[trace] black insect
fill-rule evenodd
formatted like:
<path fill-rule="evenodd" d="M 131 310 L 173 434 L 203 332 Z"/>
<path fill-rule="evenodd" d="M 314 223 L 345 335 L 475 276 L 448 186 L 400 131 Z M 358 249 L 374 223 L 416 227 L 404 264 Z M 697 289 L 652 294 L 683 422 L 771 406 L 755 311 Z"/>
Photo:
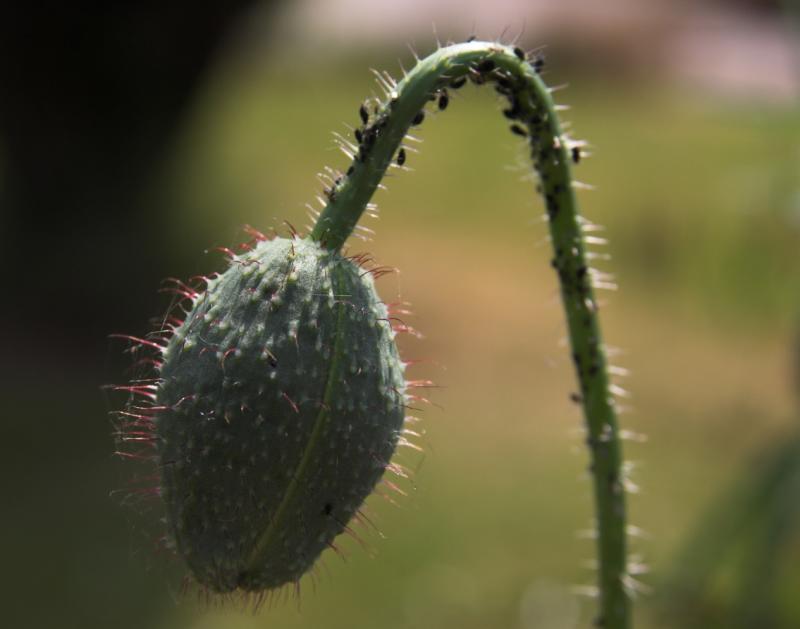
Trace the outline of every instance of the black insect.
<path fill-rule="evenodd" d="M 424 120 L 425 115 L 423 111 L 419 111 L 412 120 L 411 123 L 414 126 L 421 124 Z"/>
<path fill-rule="evenodd" d="M 520 48 L 516 46 L 513 50 L 514 54 L 516 55 L 518 59 L 524 61 L 526 60 L 526 56 L 524 51 Z"/>
<path fill-rule="evenodd" d="M 490 59 L 484 59 L 476 65 L 476 69 L 481 73 L 487 73 L 492 71 L 495 67 L 495 62 Z"/>
<path fill-rule="evenodd" d="M 510 79 L 503 76 L 498 77 L 496 83 L 499 92 L 501 88 L 505 92 L 510 91 L 512 87 L 512 83 Z"/>
<path fill-rule="evenodd" d="M 449 103 L 449 96 L 446 90 L 443 90 L 439 96 L 438 103 L 438 108 L 442 111 L 446 109 Z"/>
<path fill-rule="evenodd" d="M 559 206 L 554 196 L 550 194 L 545 194 L 545 202 L 547 213 L 551 220 L 557 216 L 559 210 Z"/>
<path fill-rule="evenodd" d="M 360 106 L 359 110 L 359 114 L 362 121 L 365 125 L 368 121 L 369 117 L 368 111 L 365 105 L 362 103 Z"/>
<path fill-rule="evenodd" d="M 571 150 L 572 161 L 576 164 L 580 163 L 581 156 L 581 152 L 579 147 L 578 146 L 574 146 Z"/>
<path fill-rule="evenodd" d="M 519 102 L 516 98 L 510 98 L 510 104 L 511 106 L 507 109 L 503 110 L 503 115 L 509 119 L 517 119 L 521 114 Z"/>
<path fill-rule="evenodd" d="M 521 126 L 516 124 L 512 124 L 510 127 L 511 132 L 517 135 L 522 136 L 527 136 L 527 131 L 522 127 Z"/>
<path fill-rule="evenodd" d="M 476 35 L 472 35 L 468 37 L 466 41 L 467 41 L 467 43 L 471 42 L 475 40 L 477 36 Z"/>
<path fill-rule="evenodd" d="M 362 147 L 369 149 L 373 145 L 377 135 L 376 127 L 372 127 L 368 127 L 364 130 L 363 135 L 363 140 Z"/>
<path fill-rule="evenodd" d="M 543 58 L 542 57 L 538 57 L 533 63 L 534 70 L 538 73 L 542 70 L 545 64 L 545 62 Z"/>
<path fill-rule="evenodd" d="M 399 166 L 401 166 L 405 163 L 406 159 L 406 153 L 404 148 L 400 148 L 398 152 L 396 161 Z"/>
<path fill-rule="evenodd" d="M 465 85 L 466 81 L 466 77 L 462 77 L 454 80 L 450 83 L 450 87 L 453 89 L 459 89 Z"/>

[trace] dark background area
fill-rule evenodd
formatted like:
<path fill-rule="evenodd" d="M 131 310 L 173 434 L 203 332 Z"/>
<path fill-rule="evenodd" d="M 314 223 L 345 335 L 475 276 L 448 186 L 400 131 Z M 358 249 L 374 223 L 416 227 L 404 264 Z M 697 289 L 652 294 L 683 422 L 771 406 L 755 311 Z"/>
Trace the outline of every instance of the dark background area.
<path fill-rule="evenodd" d="M 233 28 L 253 3 L 237 1 L 200 7 L 177 3 L 44 4 L 5 3 L 0 20 L 0 75 L 3 91 L 0 125 L 3 153 L 3 263 L 16 271 L 9 274 L 12 309 L 5 309 L 3 330 L 26 347 L 43 343 L 50 352 L 96 364 L 102 342 L 95 333 L 112 321 L 127 329 L 141 323 L 145 296 L 160 279 L 167 250 L 152 228 L 163 208 L 155 205 L 152 185 L 199 84 Z M 41 328 L 51 330 L 55 336 L 20 338 L 21 333 Z M 110 290 L 125 298 L 108 298 Z"/>
<path fill-rule="evenodd" d="M 142 627 L 164 603 L 165 581 L 146 572 L 132 557 L 153 544 L 127 522 L 128 515 L 108 494 L 125 483 L 112 456 L 113 442 L 107 411 L 120 401 L 109 401 L 98 389 L 109 377 L 122 378 L 125 364 L 117 355 L 125 345 L 114 346 L 107 338 L 111 332 L 139 330 L 153 314 L 153 295 L 166 269 L 179 265 L 180 250 L 169 246 L 154 226 L 165 209 L 151 191 L 179 125 L 211 64 L 253 2 L 234 1 L 222 3 L 3 3 L 0 13 L 0 247 L 6 287 L 0 321 L 5 503 L 2 521 L 4 622 L 11 626 Z"/>

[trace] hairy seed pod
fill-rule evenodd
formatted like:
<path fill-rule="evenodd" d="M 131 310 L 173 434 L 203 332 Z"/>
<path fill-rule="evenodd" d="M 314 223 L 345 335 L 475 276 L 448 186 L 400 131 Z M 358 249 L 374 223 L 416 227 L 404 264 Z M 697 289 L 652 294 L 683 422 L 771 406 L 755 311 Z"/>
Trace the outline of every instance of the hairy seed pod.
<path fill-rule="evenodd" d="M 156 401 L 156 433 L 168 532 L 198 582 L 214 591 L 260 591 L 298 580 L 342 531 L 380 479 L 394 451 L 404 416 L 404 376 L 385 305 L 377 298 L 372 277 L 352 261 L 309 240 L 279 239 L 263 242 L 245 256 L 234 258 L 229 268 L 194 299 L 193 307 L 164 350 Z"/>

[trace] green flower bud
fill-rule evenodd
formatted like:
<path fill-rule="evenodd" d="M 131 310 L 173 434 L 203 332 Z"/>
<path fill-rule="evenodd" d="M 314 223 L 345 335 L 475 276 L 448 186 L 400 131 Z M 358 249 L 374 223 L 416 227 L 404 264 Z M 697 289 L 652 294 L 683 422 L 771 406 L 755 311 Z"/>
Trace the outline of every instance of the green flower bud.
<path fill-rule="evenodd" d="M 207 290 L 192 297 L 193 306 L 164 349 L 155 401 L 154 425 L 168 532 L 198 583 L 216 592 L 265 590 L 298 580 L 342 531 L 380 479 L 394 451 L 404 419 L 404 366 L 399 358 L 386 306 L 378 298 L 371 275 L 338 253 L 328 251 L 311 240 L 279 239 L 261 242 L 245 256 L 236 256 L 224 274 L 209 280 Z"/>

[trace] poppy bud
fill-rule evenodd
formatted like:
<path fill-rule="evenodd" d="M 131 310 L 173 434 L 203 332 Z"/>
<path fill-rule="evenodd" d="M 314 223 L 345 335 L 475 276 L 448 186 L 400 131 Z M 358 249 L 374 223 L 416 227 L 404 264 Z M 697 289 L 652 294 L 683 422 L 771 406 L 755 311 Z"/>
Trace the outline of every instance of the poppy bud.
<path fill-rule="evenodd" d="M 372 277 L 350 260 L 310 240 L 280 238 L 261 242 L 245 256 L 236 256 L 223 274 L 208 281 L 207 290 L 194 296 L 186 319 L 175 330 L 163 352 L 155 403 L 154 425 L 168 532 L 198 582 L 216 592 L 265 590 L 298 580 L 342 531 L 380 479 L 394 451 L 403 422 L 405 380 L 386 306 L 378 299 Z"/>

